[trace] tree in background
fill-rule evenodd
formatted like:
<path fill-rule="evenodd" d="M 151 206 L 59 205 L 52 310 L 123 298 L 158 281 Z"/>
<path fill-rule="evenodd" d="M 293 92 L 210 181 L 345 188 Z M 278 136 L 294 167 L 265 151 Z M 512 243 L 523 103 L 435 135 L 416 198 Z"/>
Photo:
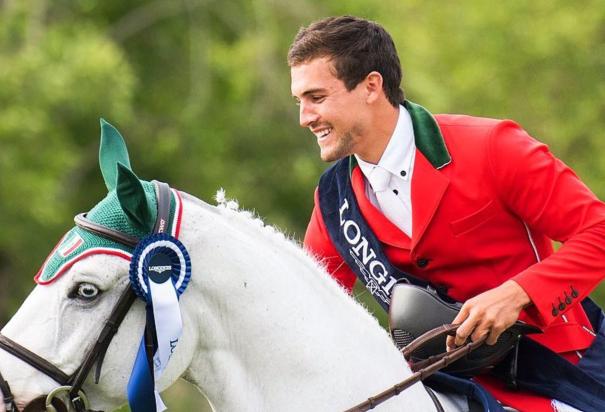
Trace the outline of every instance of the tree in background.
<path fill-rule="evenodd" d="M 578 5 L 564 1 L 504 2 L 495 7 L 492 2 L 473 0 L 462 4 L 413 0 L 315 1 L 257 0 L 103 1 L 97 0 L 0 0 L 0 222 L 0 320 L 6 320 L 31 288 L 31 278 L 59 237 L 70 227 L 74 214 L 90 209 L 105 193 L 96 162 L 98 143 L 98 118 L 102 116 L 120 128 L 128 141 L 132 159 L 142 178 L 164 180 L 209 202 L 219 187 L 293 236 L 301 239 L 310 212 L 314 186 L 325 165 L 319 161 L 313 135 L 297 127 L 298 112 L 289 90 L 289 72 L 285 60 L 287 49 L 299 26 L 326 15 L 353 14 L 380 21 L 394 36 L 404 67 L 404 87 L 409 98 L 435 111 L 515 119 L 573 167 L 602 199 L 605 195 L 605 162 L 601 161 L 605 140 L 599 137 L 605 127 L 605 1 L 591 0 Z"/>
<path fill-rule="evenodd" d="M 351 14 L 377 20 L 392 33 L 401 56 L 407 97 L 434 111 L 516 119 L 537 138 L 549 144 L 554 153 L 573 167 L 600 197 L 605 198 L 605 139 L 600 138 L 605 128 L 605 1 L 588 0 L 579 4 L 557 0 L 490 2 L 479 0 L 456 2 L 408 0 L 297 0 L 156 0 L 152 1 L 66 0 L 0 0 L 0 249 L 0 324 L 7 320 L 32 287 L 32 278 L 50 249 L 71 226 L 74 214 L 90 209 L 105 193 L 97 162 L 99 116 L 115 124 L 125 134 L 133 162 L 142 179 L 160 179 L 210 202 L 218 187 L 300 240 L 312 206 L 312 194 L 319 175 L 326 166 L 319 161 L 314 136 L 298 127 L 298 110 L 290 94 L 289 73 L 285 59 L 288 47 L 299 26 L 329 15 Z M 181 411 L 199 409 L 196 402 L 183 404 Z M 605 287 L 596 296 L 604 304 Z"/>

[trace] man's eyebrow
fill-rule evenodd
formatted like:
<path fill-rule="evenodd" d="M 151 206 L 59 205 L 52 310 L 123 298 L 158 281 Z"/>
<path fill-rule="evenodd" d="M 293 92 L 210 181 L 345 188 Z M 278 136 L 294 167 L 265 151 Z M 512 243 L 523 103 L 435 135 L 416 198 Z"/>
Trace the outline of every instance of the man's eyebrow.
<path fill-rule="evenodd" d="M 315 89 L 310 89 L 305 91 L 301 96 L 302 97 L 317 93 L 322 93 L 327 91 L 327 89 L 323 88 L 313 88 Z M 294 97 L 296 97 L 295 95 Z"/>

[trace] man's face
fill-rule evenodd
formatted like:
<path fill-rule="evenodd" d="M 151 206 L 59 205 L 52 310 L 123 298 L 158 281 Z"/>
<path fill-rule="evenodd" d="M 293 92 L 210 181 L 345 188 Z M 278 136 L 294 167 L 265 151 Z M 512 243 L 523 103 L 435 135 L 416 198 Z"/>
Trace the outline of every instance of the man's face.
<path fill-rule="evenodd" d="M 364 142 L 364 122 L 366 105 L 362 82 L 349 92 L 343 82 L 335 76 L 333 66 L 328 57 L 314 59 L 306 63 L 291 67 L 291 90 L 299 105 L 299 119 L 301 127 L 309 128 L 316 137 L 320 150 L 320 156 L 323 161 L 334 161 L 354 153 L 358 153 Z"/>

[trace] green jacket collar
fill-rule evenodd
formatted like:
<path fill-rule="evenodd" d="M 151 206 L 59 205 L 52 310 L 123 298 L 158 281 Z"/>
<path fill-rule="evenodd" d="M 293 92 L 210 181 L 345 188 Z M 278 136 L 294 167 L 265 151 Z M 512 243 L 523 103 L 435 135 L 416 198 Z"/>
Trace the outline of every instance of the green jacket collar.
<path fill-rule="evenodd" d="M 451 157 L 448 151 L 438 125 L 434 117 L 428 110 L 421 106 L 410 101 L 406 100 L 403 104 L 408 111 L 411 117 L 413 125 L 415 143 L 417 148 L 429 161 L 435 169 L 440 169 L 451 162 Z"/>
<path fill-rule="evenodd" d="M 403 105 L 410 114 L 412 121 L 414 133 L 415 144 L 418 149 L 436 169 L 440 169 L 451 162 L 451 157 L 448 151 L 438 125 L 432 114 L 425 108 L 406 99 Z M 356 166 L 357 162 L 355 156 L 349 156 L 350 171 Z"/>

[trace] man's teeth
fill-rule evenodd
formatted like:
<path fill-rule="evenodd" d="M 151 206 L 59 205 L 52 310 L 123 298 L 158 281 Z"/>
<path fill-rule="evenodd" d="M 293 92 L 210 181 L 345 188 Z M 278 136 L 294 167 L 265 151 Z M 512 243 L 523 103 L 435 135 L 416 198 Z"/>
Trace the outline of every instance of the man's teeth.
<path fill-rule="evenodd" d="M 318 137 L 321 138 L 325 137 L 332 131 L 331 127 L 330 129 L 326 129 L 318 133 Z"/>

